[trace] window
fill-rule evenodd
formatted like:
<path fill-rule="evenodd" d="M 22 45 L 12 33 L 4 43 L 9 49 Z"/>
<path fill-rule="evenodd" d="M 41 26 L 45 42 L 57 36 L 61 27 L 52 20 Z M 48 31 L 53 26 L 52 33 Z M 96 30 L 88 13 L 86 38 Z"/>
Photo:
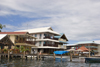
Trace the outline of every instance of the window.
<path fill-rule="evenodd" d="M 35 37 L 37 37 L 37 34 L 35 34 Z"/>
<path fill-rule="evenodd" d="M 18 36 L 16 36 L 16 40 L 18 40 Z"/>
<path fill-rule="evenodd" d="M 42 36 L 40 33 L 40 38 L 41 40 L 41 36 Z"/>
<path fill-rule="evenodd" d="M 45 38 L 47 35 L 48 34 L 44 34 Z"/>
<path fill-rule="evenodd" d="M 46 44 L 46 42 L 43 43 Z"/>
<path fill-rule="evenodd" d="M 39 46 L 41 46 L 41 40 L 39 43 Z"/>

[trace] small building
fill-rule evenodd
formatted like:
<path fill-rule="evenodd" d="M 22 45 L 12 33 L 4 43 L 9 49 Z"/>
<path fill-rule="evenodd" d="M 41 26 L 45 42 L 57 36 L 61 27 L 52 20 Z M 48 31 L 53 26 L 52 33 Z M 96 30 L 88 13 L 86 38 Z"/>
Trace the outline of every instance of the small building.
<path fill-rule="evenodd" d="M 81 41 L 83 42 L 79 42 L 75 44 L 70 44 L 67 46 L 67 50 L 68 49 L 72 47 L 74 47 L 76 50 L 83 46 L 87 48 L 87 49 L 91 48 L 89 49 L 92 50 L 96 53 L 99 53 L 100 52 L 98 48 L 100 48 L 98 46 L 100 45 L 95 41 Z"/>
<path fill-rule="evenodd" d="M 0 48 L 1 46 L 0 50 L 5 49 L 14 49 L 16 47 L 21 48 L 22 45 L 23 47 L 29 49 L 30 53 L 32 51 L 31 47 L 36 47 L 35 44 L 37 42 L 33 41 L 33 39 L 36 40 L 36 38 L 32 36 L 30 36 L 28 32 L 0 32 Z"/>

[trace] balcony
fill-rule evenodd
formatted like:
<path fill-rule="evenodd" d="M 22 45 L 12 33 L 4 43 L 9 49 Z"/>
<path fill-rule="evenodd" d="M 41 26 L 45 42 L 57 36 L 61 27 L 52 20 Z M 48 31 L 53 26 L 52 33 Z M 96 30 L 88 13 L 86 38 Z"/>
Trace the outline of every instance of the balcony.
<path fill-rule="evenodd" d="M 15 40 L 15 43 L 25 43 L 33 45 L 35 45 L 36 42 L 34 41 L 27 41 Z"/>
<path fill-rule="evenodd" d="M 58 47 L 58 45 L 56 44 L 43 44 L 43 46 L 49 46 L 54 47 Z"/>
<path fill-rule="evenodd" d="M 47 36 L 45 36 L 44 39 L 49 39 L 58 40 L 58 39 L 53 37 Z"/>
<path fill-rule="evenodd" d="M 26 41 L 23 43 L 27 43 L 30 44 L 35 45 L 36 42 L 30 41 Z"/>

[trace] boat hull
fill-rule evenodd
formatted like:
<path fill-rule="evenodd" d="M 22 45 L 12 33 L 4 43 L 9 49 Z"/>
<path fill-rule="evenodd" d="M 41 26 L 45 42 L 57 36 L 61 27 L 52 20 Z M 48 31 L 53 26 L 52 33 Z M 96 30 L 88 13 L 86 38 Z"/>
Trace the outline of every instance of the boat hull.
<path fill-rule="evenodd" d="M 85 62 L 88 63 L 100 63 L 100 58 L 85 58 Z"/>

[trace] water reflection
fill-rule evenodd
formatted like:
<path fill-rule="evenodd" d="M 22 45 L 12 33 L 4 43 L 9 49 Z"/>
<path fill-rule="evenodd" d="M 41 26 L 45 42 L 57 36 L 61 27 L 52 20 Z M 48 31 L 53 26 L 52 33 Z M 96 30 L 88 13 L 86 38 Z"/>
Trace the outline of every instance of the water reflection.
<path fill-rule="evenodd" d="M 25 60 L 19 59 L 21 60 L 17 59 L 13 59 L 7 60 L 9 59 L 4 59 L 0 60 L 0 67 L 100 67 L 100 64 L 98 63 L 90 63 L 92 64 L 82 62 L 78 59 L 73 59 L 73 62 L 69 62 L 69 59 L 67 58 L 62 58 L 62 62 L 60 58 L 56 58 L 54 62 L 54 59 L 52 58 L 46 58 L 43 60 L 32 60 L 28 59 L 30 60 Z"/>

